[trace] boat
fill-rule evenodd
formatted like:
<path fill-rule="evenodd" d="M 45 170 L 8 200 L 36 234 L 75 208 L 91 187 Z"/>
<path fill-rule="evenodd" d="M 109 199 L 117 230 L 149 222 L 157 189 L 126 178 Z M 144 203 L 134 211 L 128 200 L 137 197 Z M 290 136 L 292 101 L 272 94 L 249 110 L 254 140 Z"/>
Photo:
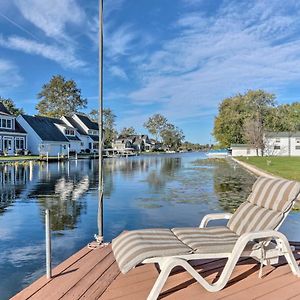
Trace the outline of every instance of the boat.
<path fill-rule="evenodd" d="M 206 157 L 207 156 L 210 158 L 227 158 L 229 154 L 227 150 L 228 149 L 222 149 L 218 150 L 212 150 L 206 153 Z"/>

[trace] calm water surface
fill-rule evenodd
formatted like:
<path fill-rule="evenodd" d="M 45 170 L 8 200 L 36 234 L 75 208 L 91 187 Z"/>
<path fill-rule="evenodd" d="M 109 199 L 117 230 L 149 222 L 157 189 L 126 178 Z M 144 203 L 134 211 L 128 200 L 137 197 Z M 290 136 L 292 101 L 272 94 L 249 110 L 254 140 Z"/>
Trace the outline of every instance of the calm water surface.
<path fill-rule="evenodd" d="M 10 166 L 0 166 L 0 299 L 7 299 L 45 273 L 44 212 L 46 208 L 51 209 L 53 237 L 53 264 L 56 265 L 90 242 L 97 231 L 97 177 L 98 161 L 80 160 L 63 163 L 14 165 Z M 155 227 L 198 226 L 201 219 L 207 213 L 227 211 L 232 212 L 239 204 L 245 200 L 255 179 L 253 175 L 231 162 L 222 161 L 214 162 L 207 160 L 202 152 L 181 154 L 144 156 L 131 158 L 109 159 L 105 161 L 104 235 L 107 242 L 125 229 L 130 229 Z M 300 240 L 300 213 L 292 212 L 282 229 L 291 240 Z"/>

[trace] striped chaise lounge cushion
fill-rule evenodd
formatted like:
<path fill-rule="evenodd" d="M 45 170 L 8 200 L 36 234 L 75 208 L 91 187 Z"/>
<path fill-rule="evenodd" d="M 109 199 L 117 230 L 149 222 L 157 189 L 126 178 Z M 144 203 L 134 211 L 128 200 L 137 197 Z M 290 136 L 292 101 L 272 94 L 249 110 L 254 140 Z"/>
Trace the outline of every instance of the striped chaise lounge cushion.
<path fill-rule="evenodd" d="M 127 273 L 131 269 L 147 258 L 159 256 L 168 256 L 190 254 L 193 250 L 183 243 L 174 235 L 170 229 L 142 229 L 144 230 L 139 230 L 124 232 L 112 241 L 112 248 L 119 267 L 122 273 Z"/>
<path fill-rule="evenodd" d="M 252 192 L 249 196 L 246 202 L 243 203 L 236 211 L 228 223 L 228 228 L 238 235 L 248 232 L 274 229 L 279 225 L 283 218 L 285 213 L 290 210 L 294 200 L 299 196 L 300 188 L 300 183 L 298 182 L 279 179 L 259 177 L 252 187 Z"/>
<path fill-rule="evenodd" d="M 194 252 L 206 254 L 207 253 L 228 253 L 232 252 L 232 250 L 239 236 L 228 228 L 224 226 L 216 226 L 218 227 L 196 228 L 192 227 L 180 228 L 173 228 L 172 231 L 179 239 L 192 248 Z"/>

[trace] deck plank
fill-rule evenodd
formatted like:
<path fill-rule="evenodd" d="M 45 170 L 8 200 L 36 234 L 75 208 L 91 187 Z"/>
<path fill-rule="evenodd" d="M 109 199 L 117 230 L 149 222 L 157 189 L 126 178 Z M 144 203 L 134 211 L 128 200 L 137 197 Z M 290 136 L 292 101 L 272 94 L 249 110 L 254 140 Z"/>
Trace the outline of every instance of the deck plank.
<path fill-rule="evenodd" d="M 40 290 L 29 299 L 34 300 L 46 299 L 50 294 L 53 299 L 59 299 L 75 285 L 80 279 L 84 277 L 101 261 L 112 251 L 110 246 L 100 249 L 95 249 L 90 252 L 89 255 L 83 257 L 82 259 L 75 263 L 58 276 L 52 279 L 44 288 Z"/>
<path fill-rule="evenodd" d="M 103 276 L 103 275 L 111 266 L 115 261 L 115 259 L 112 253 L 110 253 L 92 269 L 90 271 L 87 275 L 82 278 L 71 288 L 65 294 L 61 299 L 65 300 L 68 299 L 79 299 L 86 293 L 87 289 L 90 289 L 97 280 Z M 115 273 L 115 277 L 119 274 L 119 270 Z"/>
<path fill-rule="evenodd" d="M 111 246 L 91 250 L 85 247 L 54 269 L 55 277 L 48 281 L 44 276 L 15 296 L 14 300 L 30 299 L 57 300 L 89 299 L 113 300 L 146 299 L 159 273 L 158 269 L 152 264 L 137 267 L 125 275 L 120 273 L 112 252 Z M 209 293 L 200 285 L 184 270 L 177 269 L 172 272 L 165 285 L 159 299 L 168 300 L 191 299 L 213 300 L 218 299 L 230 300 L 241 299 L 258 299 L 262 300 L 273 299 L 300 299 L 300 279 L 292 274 L 289 267 L 283 259 L 276 267 L 268 266 L 264 268 L 264 279 L 258 279 L 258 266 L 256 261 L 248 258 L 240 261 L 234 270 L 229 282 L 222 291 L 215 293 Z M 204 260 L 196 263 L 194 267 L 208 282 L 213 282 L 218 279 L 226 261 L 222 259 L 216 260 Z M 299 264 L 300 260 L 299 253 L 295 253 Z"/>
<path fill-rule="evenodd" d="M 23 300 L 28 299 L 41 289 L 47 285 L 52 279 L 47 279 L 46 276 L 43 276 L 40 278 L 11 298 L 13 300 Z M 89 254 L 92 250 L 87 247 L 82 248 L 82 249 L 75 253 L 56 267 L 54 268 L 52 273 L 53 277 L 59 276 L 62 273 L 68 268 L 77 262 L 85 256 Z"/>

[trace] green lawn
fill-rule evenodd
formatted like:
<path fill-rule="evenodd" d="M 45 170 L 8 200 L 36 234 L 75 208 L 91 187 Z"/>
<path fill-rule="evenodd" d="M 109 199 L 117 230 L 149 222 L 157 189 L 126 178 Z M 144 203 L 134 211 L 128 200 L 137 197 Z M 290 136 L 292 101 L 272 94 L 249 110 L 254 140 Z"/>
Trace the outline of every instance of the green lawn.
<path fill-rule="evenodd" d="M 270 173 L 284 178 L 289 179 L 300 181 L 300 157 L 249 157 L 248 159 L 245 157 L 237 157 L 238 160 L 251 164 L 261 169 Z"/>
<path fill-rule="evenodd" d="M 22 160 L 20 161 L 27 160 L 34 160 L 39 158 L 39 156 L 0 156 L 0 161 L 11 161 Z"/>

